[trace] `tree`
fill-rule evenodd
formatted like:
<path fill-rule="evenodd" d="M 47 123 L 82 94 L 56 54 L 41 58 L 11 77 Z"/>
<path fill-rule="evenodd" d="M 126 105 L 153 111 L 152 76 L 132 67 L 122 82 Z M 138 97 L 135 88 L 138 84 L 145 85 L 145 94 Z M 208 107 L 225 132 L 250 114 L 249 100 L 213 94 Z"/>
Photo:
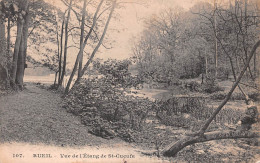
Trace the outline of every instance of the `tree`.
<path fill-rule="evenodd" d="M 60 41 L 60 45 L 59 60 L 59 67 L 58 74 L 59 72 L 58 82 L 58 86 L 61 86 L 62 82 L 61 78 L 62 72 L 62 61 L 63 47 L 63 38 L 64 28 L 65 18 L 65 14 L 64 12 L 62 23 L 61 30 Z"/>
<path fill-rule="evenodd" d="M 82 14 L 81 27 L 80 43 L 80 48 L 79 57 L 79 61 L 78 76 L 79 78 L 82 69 L 83 55 L 83 50 L 84 52 L 83 48 L 84 50 L 83 45 L 84 45 L 83 42 L 85 27 L 85 23 L 86 11 L 86 7 L 87 3 L 86 5 L 87 1 L 85 0 L 84 1 L 84 2 L 82 10 Z M 77 64 L 76 62 L 75 64 Z"/>
<path fill-rule="evenodd" d="M 41 0 L 34 1 L 22 0 L 16 1 L 2 0 L 0 5 L 3 13 L 3 20 L 8 21 L 7 28 L 7 55 L 12 52 L 11 46 L 12 42 L 10 41 L 11 35 L 11 27 L 16 25 L 17 29 L 16 34 L 17 32 L 14 48 L 13 54 L 12 58 L 13 58 L 10 68 L 7 66 L 10 73 L 11 86 L 15 89 L 18 87 L 21 91 L 23 88 L 23 84 L 24 72 L 26 67 L 27 51 L 27 47 L 30 47 L 30 51 L 34 49 L 39 51 L 39 45 L 48 39 L 44 38 L 39 38 L 39 34 L 36 29 L 42 28 L 41 32 L 48 31 L 48 34 L 52 32 L 52 25 L 48 26 L 46 22 L 53 23 L 53 17 L 51 12 L 48 12 L 54 8 L 47 3 Z M 49 42 L 52 42 L 50 37 Z M 45 26 L 45 28 L 42 27 Z"/>
<path fill-rule="evenodd" d="M 77 79 L 75 83 L 76 83 L 80 80 L 84 73 L 85 72 L 92 61 L 95 55 L 99 48 L 102 43 L 105 36 L 111 19 L 115 8 L 116 6 L 116 0 L 114 0 L 112 4 L 112 6 L 108 17 L 103 31 L 102 35 L 99 40 L 98 43 L 91 54 L 90 57 L 87 62 L 84 66 L 84 67 L 79 74 L 80 74 Z M 73 69 L 73 73 L 72 73 L 68 82 L 65 90 L 65 94 L 67 94 L 70 88 L 71 83 L 77 68 L 78 64 L 79 61 L 76 61 L 80 59 L 81 52 L 79 52 Z M 95 26 L 94 22 L 96 22 L 98 11 L 99 11 L 101 6 L 103 2 L 103 0 L 101 0 L 97 9 L 93 20 L 94 20 L 91 28 L 89 32 L 84 41 L 84 43 L 81 49 L 82 50 L 83 50 L 87 43 L 87 41 L 90 35 L 93 30 L 94 24 Z"/>
<path fill-rule="evenodd" d="M 17 69 L 21 68 L 25 65 L 22 65 L 24 60 L 24 52 L 23 53 L 24 48 L 23 31 L 25 19 L 23 18 L 26 16 L 26 12 L 28 8 L 28 1 L 26 0 L 22 0 L 18 2 L 18 7 L 22 10 L 20 11 L 22 12 L 18 13 L 17 24 L 17 34 L 15 43 L 13 59 L 11 73 L 11 86 L 14 88 L 16 84 L 17 81 L 19 83 L 17 83 L 20 89 L 23 89 L 23 86 L 20 80 L 16 80 L 16 75 L 20 76 L 22 72 L 20 71 L 19 70 L 17 75 Z M 21 51 L 19 56 L 20 47 L 21 45 Z M 19 57 L 20 55 L 20 59 Z M 19 63 L 18 61 L 19 59 Z M 19 64 L 19 68 L 18 66 Z"/>
<path fill-rule="evenodd" d="M 248 2 L 244 4 L 240 1 L 236 1 L 234 6 L 230 5 L 230 8 L 220 7 L 216 8 L 213 16 L 211 13 L 203 12 L 198 13 L 203 17 L 206 18 L 206 21 L 210 22 L 210 28 L 213 29 L 214 33 L 216 39 L 219 44 L 219 53 L 224 54 L 218 58 L 224 60 L 226 59 L 222 56 L 227 56 L 230 65 L 226 67 L 230 68 L 234 78 L 236 81 L 237 75 L 240 71 L 241 61 L 244 65 L 247 59 L 248 55 L 248 49 L 252 47 L 259 34 L 257 28 L 258 24 L 257 17 L 253 16 L 256 14 L 253 7 L 256 4 L 250 2 L 250 8 Z M 249 101 L 248 97 L 239 84 L 238 87 L 244 96 L 246 101 Z M 247 71 L 250 75 L 253 80 L 251 71 L 250 64 Z M 216 15 L 218 19 L 218 26 L 216 29 L 215 20 Z M 252 15 L 251 17 L 246 13 L 250 11 Z M 234 59 L 236 59 L 236 64 L 234 63 Z M 243 4 L 245 9 L 243 11 Z M 219 74 L 222 72 L 220 70 Z"/>
<path fill-rule="evenodd" d="M 24 74 L 27 52 L 27 47 L 28 33 L 30 17 L 29 16 L 29 8 L 27 5 L 27 8 L 25 10 L 24 20 L 22 32 L 22 40 L 21 40 L 19 49 L 17 65 L 16 79 L 16 83 L 22 91 L 23 87 L 23 82 Z M 27 1 L 26 3 L 28 3 Z"/>
<path fill-rule="evenodd" d="M 226 97 L 223 101 L 214 112 L 212 116 L 208 119 L 198 133 L 192 134 L 192 136 L 187 136 L 183 138 L 175 143 L 171 144 L 162 151 L 163 156 L 173 156 L 185 147 L 192 144 L 213 140 L 226 139 L 247 138 L 260 137 L 260 134 L 256 132 L 257 133 L 242 130 L 234 131 L 223 131 L 208 133 L 206 133 L 207 128 L 219 112 L 228 101 L 230 98 L 233 92 L 239 83 L 245 72 L 250 63 L 250 61 L 256 51 L 256 50 L 260 45 L 260 40 L 256 42 L 251 51 L 245 66 L 244 67 L 236 81 L 228 93 Z"/>
<path fill-rule="evenodd" d="M 96 10 L 95 14 L 93 18 L 93 22 L 91 27 L 88 33 L 83 42 L 84 35 L 85 17 L 86 4 L 85 0 L 84 3 L 82 11 L 81 28 L 80 45 L 80 49 L 75 62 L 73 69 L 68 82 L 65 90 L 65 94 L 67 94 L 70 88 L 70 85 L 75 74 L 78 66 L 79 66 L 78 74 L 78 79 L 81 75 L 81 70 L 79 70 L 83 67 L 79 67 L 82 66 L 83 54 L 84 49 L 91 34 L 94 29 L 95 26 L 97 21 L 98 14 L 102 5 L 104 1 L 105 0 L 101 0 Z"/>
<path fill-rule="evenodd" d="M 205 63 L 205 51 L 210 52 L 214 49 L 210 45 L 213 39 L 212 34 L 204 24 L 204 20 L 200 20 L 200 18 L 190 12 L 184 12 L 180 9 L 168 9 L 167 11 L 162 13 L 157 17 L 153 17 L 146 21 L 146 28 L 143 32 L 141 37 L 135 43 L 133 47 L 133 54 L 136 59 L 138 68 L 140 75 L 153 81 L 164 83 L 173 83 L 180 78 L 191 78 L 198 77 L 200 74 L 205 72 L 202 65 Z M 209 56 L 207 60 L 210 60 Z M 207 63 L 207 67 L 209 67 Z"/>
<path fill-rule="evenodd" d="M 63 69 L 61 74 L 61 78 L 59 84 L 60 87 L 62 83 L 65 75 L 66 73 L 66 67 L 67 61 L 66 63 L 67 58 L 68 42 L 68 27 L 70 18 L 70 14 L 72 6 L 72 0 L 70 0 L 69 5 L 68 12 L 65 23 L 64 31 L 65 37 L 64 49 L 64 53 L 63 57 L 64 55 L 63 64 Z"/>
<path fill-rule="evenodd" d="M 1 10 L 0 11 L 0 60 L 1 58 L 0 67 L 0 89 L 6 89 L 8 87 L 9 83 L 8 75 L 9 75 L 8 71 L 7 64 L 8 57 L 6 49 L 6 45 L 5 28 L 3 18 L 3 14 Z"/>

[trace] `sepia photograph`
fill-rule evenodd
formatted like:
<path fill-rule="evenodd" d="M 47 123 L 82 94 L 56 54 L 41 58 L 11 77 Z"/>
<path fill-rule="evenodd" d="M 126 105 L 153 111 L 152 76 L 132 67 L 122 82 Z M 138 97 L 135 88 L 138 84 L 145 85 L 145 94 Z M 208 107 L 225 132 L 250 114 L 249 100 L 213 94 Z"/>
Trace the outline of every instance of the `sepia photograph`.
<path fill-rule="evenodd" d="M 216 163 L 260 163 L 260 13 L 260 0 L 0 0 L 0 163 L 148 163 Z"/>

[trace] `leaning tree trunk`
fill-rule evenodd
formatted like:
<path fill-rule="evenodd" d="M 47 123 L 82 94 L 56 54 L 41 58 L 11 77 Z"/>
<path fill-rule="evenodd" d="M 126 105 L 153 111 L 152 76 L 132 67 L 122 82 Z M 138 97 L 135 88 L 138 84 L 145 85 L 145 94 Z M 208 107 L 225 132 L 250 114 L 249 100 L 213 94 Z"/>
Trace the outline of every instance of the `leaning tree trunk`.
<path fill-rule="evenodd" d="M 99 48 L 102 43 L 107 31 L 109 24 L 113 14 L 114 10 L 115 9 L 117 0 L 114 0 L 112 6 L 111 11 L 110 9 L 110 13 L 106 22 L 106 24 L 101 37 L 97 45 L 94 50 L 93 50 L 91 55 L 87 62 L 84 66 L 81 72 L 80 71 L 80 75 L 75 82 L 74 85 L 78 83 L 81 79 L 88 67 L 92 61 L 95 55 Z"/>
<path fill-rule="evenodd" d="M 83 54 L 84 49 L 87 44 L 87 42 L 91 35 L 92 31 L 93 31 L 97 21 L 97 17 L 100 9 L 104 1 L 105 0 L 101 0 L 96 10 L 95 14 L 93 18 L 93 22 L 91 27 L 88 33 L 83 42 L 83 38 L 84 28 L 85 20 L 82 18 L 85 17 L 85 11 L 83 12 L 82 17 L 81 31 L 80 50 L 78 54 L 74 65 L 73 70 L 68 81 L 67 85 L 65 89 L 65 94 L 67 94 L 70 88 L 70 86 L 72 82 L 74 76 L 76 72 L 78 64 L 79 64 L 78 74 L 78 78 L 80 78 L 82 66 Z M 86 7 L 85 5 L 83 8 Z"/>
<path fill-rule="evenodd" d="M 80 70 L 82 66 L 83 53 L 85 45 L 84 47 L 84 43 L 83 41 L 84 37 L 84 33 L 85 21 L 86 5 L 86 0 L 84 0 L 84 2 L 82 12 L 81 28 L 80 43 L 80 50 L 77 56 L 72 72 L 70 76 L 69 80 L 65 89 L 65 94 L 67 94 L 69 90 L 70 84 L 72 81 L 75 73 L 77 69 L 79 63 L 79 73 L 80 75 Z"/>
<path fill-rule="evenodd" d="M 85 22 L 86 8 L 86 0 L 84 0 L 84 2 L 82 12 L 81 28 L 80 44 L 80 49 L 78 63 L 79 61 L 78 65 L 79 63 L 78 74 L 78 78 L 80 75 L 80 73 L 82 69 L 83 55 L 84 48 L 83 47 L 84 43 L 83 45 L 84 31 Z M 93 23 L 94 25 L 94 22 Z"/>
<path fill-rule="evenodd" d="M 211 140 L 228 139 L 245 138 L 260 137 L 260 133 L 254 133 L 247 131 L 224 131 L 205 133 L 205 132 L 210 124 L 219 112 L 227 102 L 230 98 L 233 92 L 239 83 L 250 63 L 250 61 L 256 51 L 256 50 L 260 45 L 260 39 L 253 47 L 251 52 L 245 65 L 243 69 L 238 77 L 236 81 L 233 85 L 231 89 L 228 93 L 226 97 L 223 101 L 214 112 L 212 116 L 208 119 L 199 132 L 194 134 L 190 136 L 186 136 L 182 139 L 178 141 L 171 144 L 162 151 L 162 155 L 167 156 L 174 156 L 181 150 L 186 146 L 200 142 L 210 141 Z"/>

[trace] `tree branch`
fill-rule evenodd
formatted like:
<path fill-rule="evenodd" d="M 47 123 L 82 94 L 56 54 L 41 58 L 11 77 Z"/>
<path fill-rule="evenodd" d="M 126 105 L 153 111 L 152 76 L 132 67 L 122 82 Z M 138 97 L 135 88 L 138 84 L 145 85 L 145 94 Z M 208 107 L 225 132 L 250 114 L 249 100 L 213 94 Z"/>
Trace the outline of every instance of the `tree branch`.
<path fill-rule="evenodd" d="M 180 140 L 175 143 L 173 143 L 171 144 L 162 151 L 162 155 L 165 156 L 169 157 L 171 156 L 175 156 L 178 152 L 179 151 L 185 147 L 192 144 L 210 141 L 213 140 L 229 139 L 246 138 L 259 138 L 260 136 L 260 132 L 252 132 L 240 130 L 236 130 L 238 131 L 217 131 L 205 133 L 204 136 L 194 136 L 196 137 L 187 136 Z"/>

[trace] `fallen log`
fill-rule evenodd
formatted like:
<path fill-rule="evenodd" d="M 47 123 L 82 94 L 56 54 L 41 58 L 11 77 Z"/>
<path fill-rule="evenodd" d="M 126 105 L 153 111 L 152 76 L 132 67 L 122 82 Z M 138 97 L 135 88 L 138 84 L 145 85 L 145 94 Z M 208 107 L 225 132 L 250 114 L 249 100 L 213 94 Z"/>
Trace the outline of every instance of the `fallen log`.
<path fill-rule="evenodd" d="M 232 131 L 217 131 L 205 133 L 204 134 L 203 136 L 187 136 L 180 140 L 171 144 L 167 147 L 161 152 L 160 151 L 161 155 L 168 157 L 172 157 L 174 156 L 181 150 L 185 147 L 192 144 L 205 142 L 213 140 L 229 139 L 248 138 L 259 138 L 260 136 L 260 132 L 251 132 L 244 130 L 239 130 L 235 131 L 231 130 Z"/>

